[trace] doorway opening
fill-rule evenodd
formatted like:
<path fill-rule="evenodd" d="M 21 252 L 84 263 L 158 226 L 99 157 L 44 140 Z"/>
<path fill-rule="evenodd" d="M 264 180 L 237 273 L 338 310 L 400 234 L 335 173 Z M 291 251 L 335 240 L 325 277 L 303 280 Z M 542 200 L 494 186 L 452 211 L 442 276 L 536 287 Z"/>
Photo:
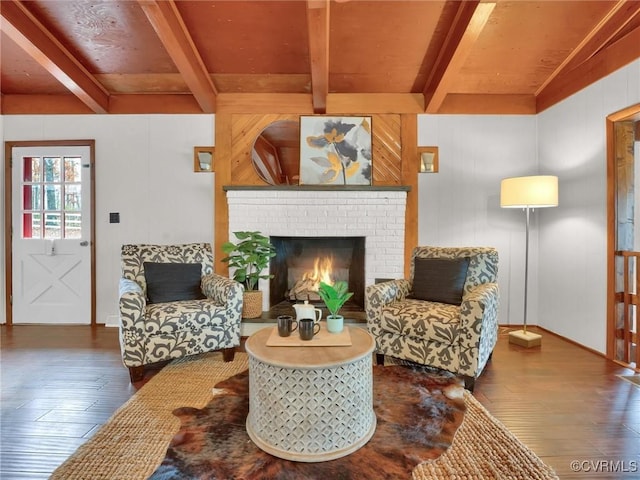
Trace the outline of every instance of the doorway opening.
<path fill-rule="evenodd" d="M 637 200 L 640 186 L 640 104 L 607 117 L 607 152 L 608 161 L 607 172 L 608 204 L 608 245 L 607 345 L 607 358 L 611 359 L 631 368 L 640 369 L 640 350 L 638 346 L 640 333 L 640 204 Z"/>

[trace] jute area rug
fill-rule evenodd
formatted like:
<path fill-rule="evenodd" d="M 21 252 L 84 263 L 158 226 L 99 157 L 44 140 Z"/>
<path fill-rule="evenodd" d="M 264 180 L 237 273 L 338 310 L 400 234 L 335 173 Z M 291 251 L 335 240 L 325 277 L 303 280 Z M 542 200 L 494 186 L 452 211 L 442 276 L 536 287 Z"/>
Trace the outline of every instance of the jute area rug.
<path fill-rule="evenodd" d="M 248 369 L 247 354 L 237 353 L 235 362 L 224 363 L 220 354 L 214 353 L 173 362 L 164 368 L 114 414 L 112 418 L 86 443 L 49 477 L 54 480 L 90 479 L 121 480 L 144 480 L 154 473 L 163 460 L 172 439 L 180 427 L 180 419 L 172 413 L 176 409 L 187 406 L 201 409 L 212 399 L 212 385 Z M 520 442 L 469 393 L 465 391 L 464 398 L 466 409 L 462 423 L 456 432 L 451 446 L 436 459 L 423 462 L 413 470 L 412 480 L 465 479 L 489 480 L 494 479 L 526 479 L 537 480 L 558 479 L 552 469 L 541 461 L 533 452 Z"/>

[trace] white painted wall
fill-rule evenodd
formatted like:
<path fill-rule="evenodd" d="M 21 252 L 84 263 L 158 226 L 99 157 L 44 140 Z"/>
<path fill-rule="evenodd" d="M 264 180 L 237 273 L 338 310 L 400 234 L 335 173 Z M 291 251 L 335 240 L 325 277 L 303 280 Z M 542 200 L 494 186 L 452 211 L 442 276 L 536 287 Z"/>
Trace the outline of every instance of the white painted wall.
<path fill-rule="evenodd" d="M 118 324 L 118 280 L 120 276 L 120 246 L 126 243 L 159 243 L 212 242 L 214 206 L 213 188 L 214 174 L 193 172 L 193 146 L 214 145 L 215 120 L 213 115 L 77 115 L 3 116 L 3 141 L 75 139 L 96 139 L 96 261 L 97 323 Z M 109 224 L 109 212 L 120 212 L 120 224 Z"/>
<path fill-rule="evenodd" d="M 448 245 L 487 245 L 497 247 L 500 256 L 499 281 L 501 293 L 500 324 L 521 324 L 523 315 L 525 250 L 525 213 L 515 209 L 499 209 L 500 180 L 507 177 L 535 174 L 553 174 L 559 177 L 560 207 L 537 210 L 531 215 L 528 308 L 528 323 L 541 326 L 600 352 L 606 352 L 606 116 L 640 101 L 640 59 L 536 116 L 444 116 L 420 115 L 418 119 L 418 146 L 439 146 L 440 173 L 419 175 L 419 244 Z"/>
<path fill-rule="evenodd" d="M 606 207 L 606 136 L 605 123 L 607 115 L 640 102 L 640 59 L 537 115 L 540 170 L 559 176 L 559 207 L 545 210 L 541 217 L 539 277 L 540 281 L 540 325 L 600 352 L 606 352 L 606 248 L 607 244 Z"/>
<path fill-rule="evenodd" d="M 492 246 L 497 248 L 500 260 L 498 278 L 501 294 L 499 324 L 523 324 L 524 282 L 525 216 L 521 210 L 500 208 L 500 182 L 502 178 L 536 173 L 535 116 L 511 116 L 419 115 L 418 120 L 418 146 L 439 146 L 439 172 L 419 174 L 419 245 L 456 246 Z M 535 324 L 537 315 L 537 287 L 530 282 L 528 301 L 529 305 L 528 324 Z M 536 270 L 536 221 L 535 216 L 532 220 L 530 252 L 530 278 L 535 278 Z"/>

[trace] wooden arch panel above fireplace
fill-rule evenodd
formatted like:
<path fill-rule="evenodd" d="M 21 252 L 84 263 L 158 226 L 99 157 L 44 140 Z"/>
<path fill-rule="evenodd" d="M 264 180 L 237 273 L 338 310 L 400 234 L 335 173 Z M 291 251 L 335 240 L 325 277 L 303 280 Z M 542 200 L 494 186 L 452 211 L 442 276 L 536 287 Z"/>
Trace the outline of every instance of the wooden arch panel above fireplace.
<path fill-rule="evenodd" d="M 228 185 L 267 185 L 258 175 L 253 165 L 251 153 L 255 140 L 265 128 L 275 122 L 284 120 L 299 121 L 299 115 L 285 114 L 236 114 L 231 116 L 231 135 L 232 139 L 229 159 L 232 166 Z M 402 185 L 402 155 L 401 132 L 401 116 L 397 114 L 380 114 L 372 116 L 373 185 Z M 217 159 L 221 154 L 220 149 L 216 147 Z"/>
<path fill-rule="evenodd" d="M 216 115 L 216 125 L 215 130 L 216 140 L 215 185 L 214 189 L 215 203 L 215 251 L 219 253 L 222 243 L 228 240 L 228 213 L 224 186 L 267 186 L 254 169 L 251 157 L 251 152 L 255 139 L 265 127 L 276 121 L 287 120 L 299 121 L 300 115 L 310 114 L 303 111 L 299 113 L 257 114 L 249 114 L 245 113 Z M 405 264 L 408 272 L 410 251 L 417 243 L 417 176 L 418 172 L 417 139 L 417 118 L 415 114 L 373 114 L 364 112 L 372 117 L 373 186 L 409 186 L 410 190 L 407 195 L 407 211 L 405 237 Z M 220 255 L 216 255 L 216 272 L 224 274 L 228 273 L 227 265 L 218 261 Z M 346 115 L 329 113 L 335 116 Z"/>

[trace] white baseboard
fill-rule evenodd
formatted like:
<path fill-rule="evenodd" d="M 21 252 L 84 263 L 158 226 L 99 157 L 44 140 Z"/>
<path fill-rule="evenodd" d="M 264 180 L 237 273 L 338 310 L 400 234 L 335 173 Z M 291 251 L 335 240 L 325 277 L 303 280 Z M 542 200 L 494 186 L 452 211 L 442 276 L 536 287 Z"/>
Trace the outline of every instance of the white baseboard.
<path fill-rule="evenodd" d="M 108 327 L 113 327 L 118 328 L 119 326 L 119 315 L 109 315 L 106 317 L 105 326 Z"/>

